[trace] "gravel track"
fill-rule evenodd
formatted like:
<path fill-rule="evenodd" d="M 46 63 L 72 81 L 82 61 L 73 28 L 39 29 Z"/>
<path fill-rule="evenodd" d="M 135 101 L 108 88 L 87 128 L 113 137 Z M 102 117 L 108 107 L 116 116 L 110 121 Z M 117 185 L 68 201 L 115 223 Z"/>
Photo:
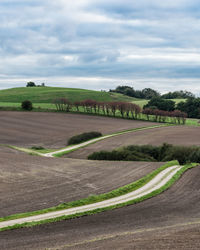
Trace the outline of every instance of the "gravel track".
<path fill-rule="evenodd" d="M 77 207 L 68 209 L 64 209 L 60 211 L 50 212 L 43 214 L 28 217 L 11 220 L 0 222 L 0 228 L 2 228 L 15 225 L 17 224 L 21 224 L 29 222 L 35 222 L 59 217 L 64 216 L 90 211 L 101 208 L 112 206 L 134 200 L 135 199 L 140 198 L 148 194 L 149 194 L 165 185 L 181 168 L 181 166 L 173 166 L 166 169 L 161 172 L 145 185 L 138 189 L 127 194 L 110 199 L 103 201 L 87 205 Z"/>
<path fill-rule="evenodd" d="M 191 146 L 193 145 L 200 146 L 200 127 L 174 126 L 170 126 L 168 127 L 162 127 L 153 129 L 138 131 L 126 134 L 120 135 L 116 137 L 109 138 L 103 141 L 100 141 L 96 143 L 83 148 L 81 148 L 75 151 L 63 156 L 63 157 L 80 159 L 87 159 L 87 156 L 94 152 L 105 150 L 113 150 L 120 147 L 125 146 L 136 144 L 137 145 L 142 145 L 146 144 L 155 145 L 160 145 L 165 142 L 176 145 L 184 145 Z"/>
<path fill-rule="evenodd" d="M 0 249 L 54 249 L 141 249 L 200 249 L 200 199 L 199 195 L 200 189 L 200 167 L 196 167 L 186 172 L 171 188 L 157 196 L 137 204 L 93 215 L 65 221 L 42 225 L 35 227 L 1 232 Z"/>
<path fill-rule="evenodd" d="M 107 192 L 133 182 L 163 165 L 165 163 L 139 162 L 111 162 L 91 161 L 75 159 L 59 158 L 49 158 L 45 157 L 31 156 L 25 153 L 14 150 L 8 148 L 0 147 L 0 217 L 6 216 L 12 214 L 43 209 L 47 207 L 51 207 L 62 203 L 84 198 L 93 194 L 99 194 Z"/>

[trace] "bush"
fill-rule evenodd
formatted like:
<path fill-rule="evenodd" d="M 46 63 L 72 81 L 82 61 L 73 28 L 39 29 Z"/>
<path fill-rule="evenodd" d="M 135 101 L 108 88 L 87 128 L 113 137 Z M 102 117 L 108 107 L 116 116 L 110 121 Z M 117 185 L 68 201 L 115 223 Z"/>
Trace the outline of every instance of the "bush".
<path fill-rule="evenodd" d="M 152 157 L 150 156 L 140 152 L 134 151 L 135 152 L 130 152 L 127 150 L 123 150 L 117 151 L 119 150 L 114 150 L 110 152 L 106 151 L 95 152 L 88 156 L 88 159 L 91 160 L 98 160 L 123 161 L 154 161 L 152 162 L 157 161 Z"/>
<path fill-rule="evenodd" d="M 26 100 L 22 102 L 21 105 L 22 109 L 27 110 L 32 110 L 33 109 L 32 102 L 28 100 Z"/>
<path fill-rule="evenodd" d="M 87 159 L 94 160 L 107 160 L 134 161 L 139 161 L 162 162 L 174 160 L 178 160 L 180 164 L 192 163 L 193 162 L 200 163 L 200 147 L 191 146 L 186 147 L 182 146 L 175 146 L 165 143 L 164 144 L 160 146 L 144 145 L 139 146 L 137 145 L 133 145 L 122 148 L 118 150 L 114 150 L 110 152 L 105 151 L 95 152 L 87 157 L 89 158 Z"/>
<path fill-rule="evenodd" d="M 36 84 L 33 82 L 27 82 L 26 88 L 27 87 L 36 87 Z"/>
<path fill-rule="evenodd" d="M 84 133 L 71 137 L 68 141 L 68 145 L 76 144 L 80 144 L 79 143 L 87 141 L 91 139 L 100 137 L 103 135 L 99 132 L 95 132 L 95 131 L 93 132 L 88 132 Z"/>
<path fill-rule="evenodd" d="M 32 146 L 31 149 L 36 150 L 40 150 L 44 149 L 44 147 L 40 146 Z"/>

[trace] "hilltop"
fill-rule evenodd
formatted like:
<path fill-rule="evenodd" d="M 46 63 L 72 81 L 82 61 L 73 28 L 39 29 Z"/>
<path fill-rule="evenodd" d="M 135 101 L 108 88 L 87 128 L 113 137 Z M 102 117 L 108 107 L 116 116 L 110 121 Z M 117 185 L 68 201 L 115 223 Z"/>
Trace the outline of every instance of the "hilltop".
<path fill-rule="evenodd" d="M 29 100 L 34 103 L 52 103 L 52 101 L 56 98 L 66 98 L 73 102 L 75 101 L 79 101 L 87 99 L 92 99 L 98 101 L 124 101 L 131 102 L 136 101 L 141 99 L 139 99 L 131 97 L 129 97 L 119 93 L 115 93 L 102 91 L 98 91 L 82 89 L 73 88 L 51 87 L 21 87 L 17 88 L 14 88 L 2 90 L 0 90 L 0 102 L 20 103 L 25 100 Z"/>

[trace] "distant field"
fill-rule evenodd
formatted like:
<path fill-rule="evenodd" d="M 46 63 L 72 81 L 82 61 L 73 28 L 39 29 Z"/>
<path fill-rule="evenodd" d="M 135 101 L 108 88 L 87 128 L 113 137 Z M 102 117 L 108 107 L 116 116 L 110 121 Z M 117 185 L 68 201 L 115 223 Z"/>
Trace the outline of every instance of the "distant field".
<path fill-rule="evenodd" d="M 0 102 L 15 103 L 20 103 L 23 101 L 28 99 L 34 103 L 52 103 L 52 101 L 56 98 L 66 98 L 73 102 L 75 101 L 79 101 L 87 99 L 92 99 L 98 101 L 123 101 L 132 102 L 136 100 L 141 100 L 139 99 L 130 97 L 117 93 L 101 91 L 88 90 L 82 89 L 69 88 L 51 87 L 24 87 L 20 88 L 15 88 L 3 90 L 0 90 Z"/>
<path fill-rule="evenodd" d="M 147 104 L 149 100 L 134 100 L 133 102 L 140 106 L 141 107 L 142 107 Z M 171 99 L 173 102 L 174 100 L 177 105 L 178 103 L 183 101 L 184 103 L 186 99 Z"/>

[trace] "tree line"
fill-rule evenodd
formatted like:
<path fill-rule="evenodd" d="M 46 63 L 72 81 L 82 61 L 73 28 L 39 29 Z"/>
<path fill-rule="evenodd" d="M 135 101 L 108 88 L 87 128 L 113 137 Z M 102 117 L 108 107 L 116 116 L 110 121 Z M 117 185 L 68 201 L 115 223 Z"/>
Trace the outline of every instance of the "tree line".
<path fill-rule="evenodd" d="M 118 114 L 120 114 L 122 118 L 141 119 L 141 115 L 145 115 L 147 120 L 152 120 L 156 122 L 169 122 L 177 124 L 185 124 L 186 120 L 187 114 L 178 110 L 172 111 L 166 111 L 154 109 L 147 108 L 143 110 L 139 105 L 133 103 L 121 102 L 100 102 L 93 100 L 87 99 L 87 100 L 71 102 L 65 98 L 57 98 L 52 102 L 55 104 L 57 111 L 63 111 L 68 112 L 75 109 L 77 112 L 81 112 L 82 110 L 86 113 L 101 114 L 114 117 Z"/>
<path fill-rule="evenodd" d="M 143 99 L 151 99 L 155 97 L 159 97 L 165 99 L 177 99 L 175 98 L 182 99 L 193 98 L 195 97 L 194 94 L 188 91 L 184 91 L 182 90 L 178 91 L 170 92 L 167 93 L 162 95 L 157 91 L 153 89 L 149 88 L 145 88 L 141 90 L 136 90 L 132 87 L 125 85 L 121 85 L 123 86 L 117 86 L 114 90 L 110 89 L 110 92 L 115 92 L 119 93 L 132 97 Z"/>
<path fill-rule="evenodd" d="M 166 111 L 155 109 L 145 108 L 142 113 L 145 115 L 146 115 L 148 121 L 149 121 L 151 116 L 153 116 L 155 122 L 166 122 L 167 120 L 168 119 L 170 123 L 179 124 L 184 124 L 186 123 L 187 113 L 183 112 L 182 112 L 179 110 L 170 111 Z"/>
<path fill-rule="evenodd" d="M 133 103 L 121 102 L 100 102 L 93 100 L 87 99 L 87 100 L 71 102 L 68 99 L 64 98 L 56 98 L 53 102 L 55 105 L 57 110 L 60 111 L 64 111 L 68 112 L 73 108 L 75 108 L 77 112 L 80 112 L 82 108 L 84 112 L 88 113 L 101 114 L 109 116 L 116 116 L 117 112 L 119 112 L 123 118 L 125 117 L 129 118 L 138 119 L 138 118 L 142 111 L 141 107 Z"/>

